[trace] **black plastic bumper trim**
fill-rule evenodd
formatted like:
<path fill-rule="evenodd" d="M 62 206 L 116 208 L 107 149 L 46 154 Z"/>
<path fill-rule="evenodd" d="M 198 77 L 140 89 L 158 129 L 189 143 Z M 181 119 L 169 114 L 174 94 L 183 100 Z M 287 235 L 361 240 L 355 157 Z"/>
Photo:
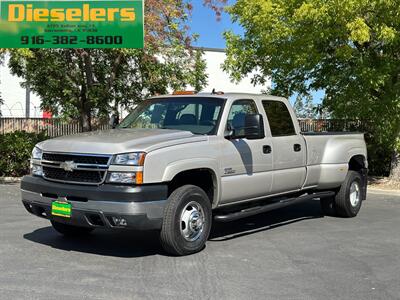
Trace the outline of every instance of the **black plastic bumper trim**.
<path fill-rule="evenodd" d="M 51 215 L 51 206 L 39 203 L 23 200 L 23 204 L 28 212 L 36 216 L 65 224 L 82 227 L 99 228 L 135 229 L 136 230 L 148 230 L 161 229 L 162 223 L 162 219 L 150 219 L 144 214 L 131 215 L 127 214 L 115 214 L 105 213 L 98 211 L 98 212 L 75 209 L 72 212 L 71 218 L 64 218 Z M 114 226 L 108 219 L 113 217 L 125 218 L 127 225 L 125 226 Z M 97 215 L 101 221 L 100 223 L 93 223 L 90 218 Z"/>
<path fill-rule="evenodd" d="M 98 186 L 91 186 L 67 184 L 51 182 L 39 177 L 29 176 L 25 176 L 21 182 L 21 189 L 27 191 L 42 194 L 51 194 L 56 195 L 59 197 L 73 197 L 81 199 L 88 199 L 94 201 L 109 201 L 111 200 L 117 202 L 144 202 L 164 200 L 168 199 L 168 188 L 166 184 L 147 185 L 139 186 L 125 186 L 105 184 Z"/>

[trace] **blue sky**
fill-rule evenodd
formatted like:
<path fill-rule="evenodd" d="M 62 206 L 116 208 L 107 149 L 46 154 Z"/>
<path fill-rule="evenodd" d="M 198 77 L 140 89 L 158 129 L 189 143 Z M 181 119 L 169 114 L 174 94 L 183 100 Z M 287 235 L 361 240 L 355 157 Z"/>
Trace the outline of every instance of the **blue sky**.
<path fill-rule="evenodd" d="M 195 46 L 211 48 L 225 48 L 226 43 L 223 37 L 223 32 L 230 30 L 238 34 L 243 33 L 243 29 L 236 23 L 232 23 L 229 15 L 225 13 L 222 16 L 220 21 L 216 21 L 215 13 L 210 9 L 202 5 L 202 0 L 197 0 L 192 2 L 194 6 L 191 22 L 190 23 L 191 31 L 200 35 L 198 41 L 194 43 Z M 324 95 L 324 91 L 318 91 L 313 93 L 314 103 L 320 103 Z M 227 4 L 231 4 L 235 2 L 234 0 L 229 0 Z"/>
<path fill-rule="evenodd" d="M 192 32 L 199 34 L 200 36 L 199 40 L 194 44 L 197 46 L 213 48 L 225 48 L 226 43 L 223 37 L 223 32 L 227 30 L 232 30 L 236 33 L 242 33 L 243 29 L 237 24 L 232 23 L 228 14 L 224 13 L 223 14 L 220 21 L 217 21 L 215 14 L 212 10 L 208 8 L 203 6 L 201 0 L 196 0 L 198 1 L 193 1 L 194 7 L 191 23 L 190 25 Z M 234 1 L 228 1 L 231 5 Z"/>

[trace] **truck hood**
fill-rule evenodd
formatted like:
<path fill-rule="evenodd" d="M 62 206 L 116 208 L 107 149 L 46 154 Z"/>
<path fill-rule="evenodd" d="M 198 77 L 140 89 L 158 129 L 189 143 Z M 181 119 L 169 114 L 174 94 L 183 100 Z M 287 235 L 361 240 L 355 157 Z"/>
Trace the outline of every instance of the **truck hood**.
<path fill-rule="evenodd" d="M 184 131 L 163 129 L 111 129 L 113 130 L 97 131 L 60 137 L 45 141 L 38 145 L 43 151 L 54 152 L 101 154 L 114 154 L 139 151 L 148 152 L 158 149 L 185 143 L 206 141 L 209 137 L 200 135 L 196 135 L 188 131 Z"/>

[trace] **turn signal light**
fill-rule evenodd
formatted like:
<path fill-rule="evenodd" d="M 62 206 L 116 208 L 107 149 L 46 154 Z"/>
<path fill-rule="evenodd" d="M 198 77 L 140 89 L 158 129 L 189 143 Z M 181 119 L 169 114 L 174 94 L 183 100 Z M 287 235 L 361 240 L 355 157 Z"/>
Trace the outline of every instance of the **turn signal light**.
<path fill-rule="evenodd" d="M 142 171 L 138 171 L 137 173 L 136 171 L 136 184 L 143 184 L 143 173 Z"/>

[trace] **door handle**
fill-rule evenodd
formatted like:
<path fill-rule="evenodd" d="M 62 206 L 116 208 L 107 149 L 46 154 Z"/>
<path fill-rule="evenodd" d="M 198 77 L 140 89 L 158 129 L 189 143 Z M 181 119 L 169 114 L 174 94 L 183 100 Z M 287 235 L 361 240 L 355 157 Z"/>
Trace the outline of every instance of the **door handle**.
<path fill-rule="evenodd" d="M 296 152 L 300 152 L 302 148 L 300 144 L 295 144 L 294 147 L 294 151 Z"/>
<path fill-rule="evenodd" d="M 264 154 L 268 154 L 272 153 L 272 147 L 268 145 L 264 145 L 263 148 L 263 152 Z"/>

